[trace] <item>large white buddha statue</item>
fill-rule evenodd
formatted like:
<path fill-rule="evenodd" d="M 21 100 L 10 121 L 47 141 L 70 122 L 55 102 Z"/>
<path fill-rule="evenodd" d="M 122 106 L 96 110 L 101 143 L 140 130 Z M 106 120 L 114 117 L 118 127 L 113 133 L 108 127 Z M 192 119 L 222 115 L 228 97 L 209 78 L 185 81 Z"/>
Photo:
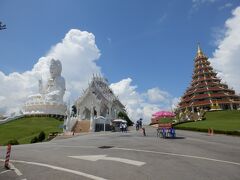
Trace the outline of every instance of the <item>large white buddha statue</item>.
<path fill-rule="evenodd" d="M 27 114 L 50 114 L 65 115 L 66 111 L 66 106 L 63 101 L 63 97 L 65 93 L 65 79 L 61 76 L 62 66 L 60 61 L 52 59 L 50 63 L 50 76 L 45 86 L 42 81 L 43 80 L 39 80 L 39 93 L 34 95 L 30 95 L 24 107 L 24 113 Z"/>
<path fill-rule="evenodd" d="M 45 100 L 48 101 L 57 102 L 62 103 L 63 101 L 63 97 L 65 93 L 65 79 L 61 76 L 62 66 L 60 61 L 52 59 L 50 65 L 50 78 L 48 79 L 47 86 L 45 92 L 43 87 L 41 87 L 41 89 L 45 95 Z M 40 83 L 39 86 L 40 88 Z"/>

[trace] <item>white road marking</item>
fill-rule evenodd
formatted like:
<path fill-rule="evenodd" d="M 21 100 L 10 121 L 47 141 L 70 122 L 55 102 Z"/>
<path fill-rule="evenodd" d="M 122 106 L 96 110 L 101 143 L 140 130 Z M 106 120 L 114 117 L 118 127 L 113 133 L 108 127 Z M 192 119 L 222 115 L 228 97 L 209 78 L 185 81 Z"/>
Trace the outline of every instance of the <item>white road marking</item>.
<path fill-rule="evenodd" d="M 193 138 L 188 137 L 185 139 L 199 142 L 210 144 L 221 144 L 219 143 L 206 140 L 204 140 Z"/>
<path fill-rule="evenodd" d="M 137 166 L 141 166 L 147 163 L 139 161 L 137 161 L 123 158 L 113 157 L 107 157 L 107 155 L 89 155 L 87 156 L 67 156 L 69 157 L 79 159 L 93 161 L 103 160 L 114 161 L 120 162 L 133 165 Z"/>
<path fill-rule="evenodd" d="M 71 148 L 72 147 L 85 148 L 89 149 L 90 148 L 96 149 L 98 147 L 94 146 L 77 146 L 67 145 L 55 144 L 51 143 L 52 146 L 56 146 L 65 147 L 70 147 Z"/>
<path fill-rule="evenodd" d="M 107 180 L 107 179 L 100 177 L 99 177 L 89 174 L 78 171 L 65 168 L 51 165 L 42 163 L 35 162 L 31 162 L 18 160 L 11 160 L 11 162 L 14 162 L 28 164 L 34 165 L 50 168 L 56 170 L 62 171 L 78 175 L 89 178 L 89 179 L 98 180 Z M 0 159 L 0 161 L 5 161 L 2 159 Z"/>
<path fill-rule="evenodd" d="M 152 153 L 166 155 L 175 156 L 184 157 L 198 159 L 211 161 L 224 163 L 236 165 L 240 166 L 240 163 L 229 161 L 222 160 L 210 158 L 198 156 L 188 155 L 180 154 L 172 153 L 162 152 L 147 150 L 132 149 L 128 148 L 110 148 L 112 149 L 121 150 L 130 151 L 143 152 L 148 153 Z"/>
<path fill-rule="evenodd" d="M 16 168 L 15 167 L 12 163 L 9 163 L 10 167 L 10 169 L 14 170 L 17 175 L 19 176 L 24 175 Z"/>
<path fill-rule="evenodd" d="M 176 156 L 183 157 L 198 159 L 211 161 L 223 163 L 231 164 L 240 166 L 240 163 L 236 162 L 229 161 L 217 159 L 205 157 L 189 155 L 181 154 L 172 153 L 164 152 L 155 151 L 147 150 L 136 149 L 124 148 L 120 148 L 114 147 L 110 149 L 113 150 L 117 150 L 134 151 L 139 152 L 152 153 L 166 155 Z M 76 148 L 74 147 L 81 148 L 97 148 L 99 147 L 87 146 L 73 146 L 69 145 L 67 146 L 58 144 L 57 146 L 63 147 Z"/>
<path fill-rule="evenodd" d="M 11 170 L 6 170 L 1 172 L 0 173 L 1 174 L 5 173 Z"/>

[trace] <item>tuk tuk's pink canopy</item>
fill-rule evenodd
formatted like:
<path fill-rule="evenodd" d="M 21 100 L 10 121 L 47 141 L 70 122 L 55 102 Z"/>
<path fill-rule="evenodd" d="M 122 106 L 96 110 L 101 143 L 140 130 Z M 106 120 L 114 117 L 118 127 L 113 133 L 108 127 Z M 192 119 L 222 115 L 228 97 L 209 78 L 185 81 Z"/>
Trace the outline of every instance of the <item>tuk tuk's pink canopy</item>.
<path fill-rule="evenodd" d="M 158 112 L 157 112 L 152 115 L 154 118 L 167 117 L 173 117 L 176 115 L 174 113 L 167 111 L 160 111 Z"/>

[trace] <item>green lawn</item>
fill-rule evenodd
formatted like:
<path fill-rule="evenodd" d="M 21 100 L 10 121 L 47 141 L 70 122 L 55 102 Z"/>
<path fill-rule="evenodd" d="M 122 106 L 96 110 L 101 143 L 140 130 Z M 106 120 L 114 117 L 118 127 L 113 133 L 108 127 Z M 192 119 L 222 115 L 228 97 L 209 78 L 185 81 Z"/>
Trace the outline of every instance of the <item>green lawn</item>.
<path fill-rule="evenodd" d="M 63 130 L 58 127 L 63 124 L 63 121 L 60 121 L 54 118 L 48 117 L 25 117 L 27 118 L 22 118 L 18 120 L 12 121 L 5 124 L 0 125 L 0 145 L 5 145 L 8 141 L 12 139 L 16 139 L 20 144 L 25 144 L 30 143 L 31 139 L 35 136 L 39 136 L 37 135 L 42 131 L 44 131 L 46 135 L 46 139 L 50 131 L 51 132 L 63 132 L 61 131 Z"/>
<path fill-rule="evenodd" d="M 240 134 L 240 111 L 234 110 L 236 111 L 221 111 L 207 112 L 205 116 L 206 118 L 206 120 L 194 122 L 190 122 L 177 125 L 176 128 L 183 129 L 196 130 L 201 131 L 205 131 L 205 133 L 208 129 L 209 128 L 213 128 L 215 132 L 219 133 L 234 134 Z"/>

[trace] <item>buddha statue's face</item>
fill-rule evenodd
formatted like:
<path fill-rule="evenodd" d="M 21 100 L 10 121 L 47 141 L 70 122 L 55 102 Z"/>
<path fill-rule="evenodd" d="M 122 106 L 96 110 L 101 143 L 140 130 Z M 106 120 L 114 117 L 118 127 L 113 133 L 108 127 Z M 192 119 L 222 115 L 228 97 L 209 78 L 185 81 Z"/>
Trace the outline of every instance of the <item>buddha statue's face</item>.
<path fill-rule="evenodd" d="M 50 72 L 51 78 L 54 78 L 61 75 L 62 65 L 61 67 L 61 62 L 58 60 L 56 60 L 52 59 L 50 65 Z"/>

